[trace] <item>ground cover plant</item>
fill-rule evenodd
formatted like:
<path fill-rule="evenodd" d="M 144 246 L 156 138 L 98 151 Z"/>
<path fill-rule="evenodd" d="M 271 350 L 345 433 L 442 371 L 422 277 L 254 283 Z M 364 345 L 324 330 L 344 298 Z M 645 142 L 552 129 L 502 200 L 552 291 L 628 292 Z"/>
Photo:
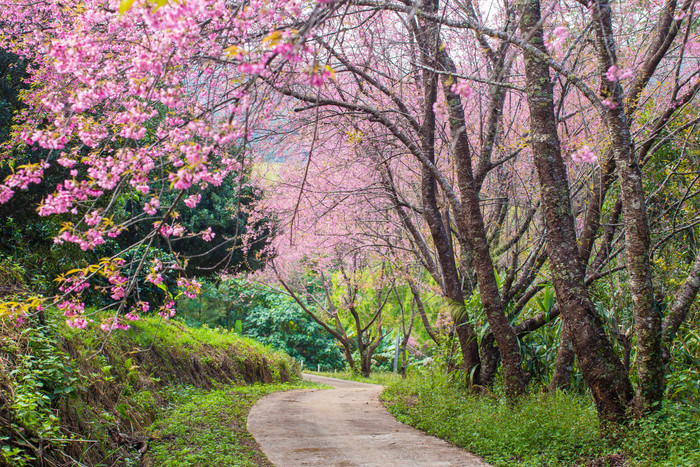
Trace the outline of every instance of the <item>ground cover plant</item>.
<path fill-rule="evenodd" d="M 492 464 L 502 466 L 520 465 L 529 466 L 601 466 L 605 465 L 654 466 L 692 466 L 700 462 L 698 447 L 700 440 L 700 412 L 697 407 L 685 404 L 672 404 L 650 417 L 618 433 L 615 441 L 602 437 L 591 395 L 562 392 L 528 394 L 514 402 L 504 396 L 502 387 L 499 392 L 487 394 L 470 393 L 440 374 L 430 373 L 425 374 L 415 373 L 407 379 L 390 384 L 381 396 L 388 409 L 398 420 L 445 439 L 482 457 Z"/>
<path fill-rule="evenodd" d="M 291 358 L 248 338 L 221 330 L 188 328 L 181 323 L 165 321 L 158 317 L 145 318 L 127 331 L 107 338 L 107 333 L 96 334 L 87 340 L 48 311 L 46 324 L 22 329 L 6 326 L 2 328 L 3 341 L 0 345 L 1 399 L 0 463 L 16 465 L 138 465 L 149 444 L 147 429 L 162 413 L 160 409 L 166 401 L 198 405 L 215 388 L 236 386 L 241 402 L 252 403 L 253 395 L 287 387 L 280 383 L 298 378 L 298 367 Z M 174 398 L 171 384 L 179 388 L 187 386 L 192 399 Z M 245 384 L 270 383 L 249 390 Z"/>
<path fill-rule="evenodd" d="M 272 392 L 317 387 L 319 386 L 306 382 L 239 386 L 229 386 L 210 391 L 189 387 L 175 387 L 168 389 L 166 395 L 167 405 L 158 416 L 156 421 L 149 429 L 149 433 L 153 440 L 150 445 L 150 450 L 145 461 L 145 465 L 163 466 L 189 466 L 193 465 L 210 466 L 268 466 L 272 465 L 260 451 L 251 435 L 246 430 L 246 421 L 249 410 L 259 398 Z"/>

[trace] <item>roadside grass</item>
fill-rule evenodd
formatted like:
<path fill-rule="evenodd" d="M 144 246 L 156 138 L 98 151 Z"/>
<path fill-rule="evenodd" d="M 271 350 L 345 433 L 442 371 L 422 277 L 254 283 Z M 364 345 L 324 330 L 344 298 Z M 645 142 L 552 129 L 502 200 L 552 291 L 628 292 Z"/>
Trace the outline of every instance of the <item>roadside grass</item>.
<path fill-rule="evenodd" d="M 33 323 L 18 327 L 12 323 L 0 321 L 0 465 L 85 465 L 96 466 L 119 465 L 139 465 L 147 427 L 191 401 L 191 410 L 211 408 L 218 427 L 223 427 L 228 419 L 215 411 L 224 404 L 224 390 L 247 403 L 266 393 L 291 387 L 280 383 L 299 380 L 299 366 L 287 355 L 248 338 L 221 329 L 205 328 L 190 328 L 175 320 L 167 321 L 153 315 L 133 323 L 131 329 L 108 334 L 98 329 L 86 331 L 69 328 L 64 319 L 55 309 L 48 309 L 46 324 Z M 179 460 L 173 456 L 172 460 L 162 460 L 153 465 L 206 465 L 199 462 L 172 463 Z M 222 461 L 213 465 L 256 465 Z M 192 395 L 190 399 L 178 399 L 177 391 Z M 206 431 L 200 436 L 191 435 L 192 441 L 211 435 Z M 260 382 L 271 386 L 245 386 Z M 163 411 L 164 404 L 173 411 Z M 202 411 L 199 419 L 207 420 Z M 186 391 L 183 387 L 199 388 Z"/>
<path fill-rule="evenodd" d="M 589 396 L 558 392 L 554 394 L 540 393 L 526 396 L 514 403 L 496 395 L 474 395 L 452 385 L 442 376 L 428 374 L 415 376 L 388 386 L 381 396 L 390 412 L 400 421 L 447 440 L 476 454 L 496 466 L 615 466 L 620 465 L 631 466 L 685 466 L 700 465 L 700 411 L 687 406 L 669 405 L 653 417 L 634 423 L 620 434 L 619 443 L 614 446 L 601 438 L 594 406 Z"/>
<path fill-rule="evenodd" d="M 221 348 L 226 349 L 234 346 L 247 352 L 254 351 L 264 353 L 270 353 L 270 347 L 263 344 L 249 337 L 243 336 L 235 331 L 218 327 L 214 328 L 205 325 L 198 327 L 190 327 L 177 320 L 168 321 L 156 316 L 149 316 L 130 324 L 142 332 L 132 334 L 132 341 L 141 345 L 148 346 L 155 342 L 178 347 L 192 351 L 199 351 L 205 348 Z"/>
<path fill-rule="evenodd" d="M 231 386 L 211 391 L 204 390 L 190 386 L 169 387 L 164 394 L 168 403 L 149 430 L 151 439 L 144 465 L 173 467 L 188 466 L 272 466 L 246 429 L 247 416 L 250 409 L 258 399 L 269 393 L 294 389 L 319 387 L 311 382 L 301 382 L 274 384 L 257 384 L 245 386 Z"/>
<path fill-rule="evenodd" d="M 361 375 L 351 371 L 331 372 L 320 372 L 305 370 L 304 372 L 311 374 L 322 376 L 362 382 L 386 386 L 400 382 L 403 378 L 399 374 L 391 372 L 372 372 L 369 378 L 366 378 Z"/>

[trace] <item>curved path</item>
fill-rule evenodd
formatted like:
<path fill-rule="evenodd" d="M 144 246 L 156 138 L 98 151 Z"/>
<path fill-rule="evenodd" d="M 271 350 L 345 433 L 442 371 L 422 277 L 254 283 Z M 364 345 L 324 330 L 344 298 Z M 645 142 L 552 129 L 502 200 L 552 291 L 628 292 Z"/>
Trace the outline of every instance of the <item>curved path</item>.
<path fill-rule="evenodd" d="M 378 399 L 382 386 L 305 374 L 303 378 L 334 387 L 329 390 L 297 390 L 270 394 L 259 400 L 249 413 L 247 425 L 249 430 L 272 463 L 279 467 L 308 466 L 390 466 L 394 467 L 413 466 L 459 466 L 488 467 L 486 463 L 477 457 L 442 440 L 430 436 L 396 421 L 381 404 Z"/>

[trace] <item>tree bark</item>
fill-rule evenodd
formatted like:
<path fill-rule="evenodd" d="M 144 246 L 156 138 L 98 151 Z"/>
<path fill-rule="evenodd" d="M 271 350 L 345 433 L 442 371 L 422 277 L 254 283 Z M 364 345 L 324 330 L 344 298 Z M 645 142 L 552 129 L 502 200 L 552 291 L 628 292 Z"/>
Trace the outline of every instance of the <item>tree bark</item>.
<path fill-rule="evenodd" d="M 479 193 L 472 169 L 472 161 L 466 131 L 466 121 L 460 96 L 454 93 L 445 77 L 443 84 L 443 91 L 447 104 L 453 151 L 457 168 L 457 180 L 463 208 L 454 214 L 462 235 L 466 238 L 471 252 L 476 273 L 481 300 L 490 326 L 498 345 L 503 363 L 504 376 L 507 393 L 513 396 L 523 393 L 527 387 L 529 377 L 522 367 L 522 358 L 516 333 L 506 317 L 492 261 L 482 213 L 479 204 Z M 442 46 L 436 34 L 435 44 L 439 65 L 447 71 L 454 72 L 455 66 L 446 50 Z"/>
<path fill-rule="evenodd" d="M 492 386 L 500 363 L 500 354 L 498 349 L 495 345 L 495 339 L 493 333 L 487 333 L 482 339 L 480 348 L 481 354 L 480 353 L 481 359 L 480 378 L 483 386 L 488 387 Z"/>
<path fill-rule="evenodd" d="M 561 336 L 554 369 L 553 375 L 549 385 L 549 390 L 553 392 L 558 389 L 561 390 L 569 390 L 571 382 L 571 375 L 575 358 L 575 354 L 572 342 L 571 337 L 567 331 L 569 329 L 562 326 Z"/>
<path fill-rule="evenodd" d="M 578 253 L 584 265 L 589 263 L 593 245 L 600 227 L 603 203 L 608 190 L 614 179 L 615 167 L 615 158 L 609 153 L 604 156 L 604 161 L 599 171 L 599 175 L 595 182 L 585 215 L 583 227 L 579 243 Z M 557 389 L 564 390 L 569 389 L 575 357 L 570 335 L 562 327 L 561 340 L 557 355 L 553 376 L 549 388 L 551 392 Z"/>
<path fill-rule="evenodd" d="M 661 337 L 662 319 L 654 295 L 649 255 L 650 249 L 650 235 L 641 169 L 634 157 L 629 125 L 624 107 L 622 88 L 618 81 L 607 80 L 606 73 L 616 62 L 615 45 L 612 30 L 611 8 L 607 0 L 598 0 L 592 10 L 596 33 L 596 47 L 599 60 L 599 74 L 601 78 L 601 91 L 612 103 L 604 115 L 619 175 L 622 197 L 622 211 L 625 230 L 625 255 L 633 306 L 634 324 L 637 342 L 636 363 L 638 382 L 635 406 L 639 413 L 660 408 L 664 390 L 664 367 L 661 352 Z"/>
<path fill-rule="evenodd" d="M 561 153 L 554 110 L 554 95 L 548 65 L 532 53 L 524 51 L 527 99 L 530 113 L 531 145 L 542 193 L 547 233 L 547 247 L 552 277 L 563 322 L 564 332 L 569 334 L 586 382 L 594 397 L 600 420 L 604 423 L 624 421 L 628 404 L 632 397 L 632 387 L 622 364 L 606 336 L 600 319 L 589 297 L 584 281 L 585 267 L 579 255 L 570 198 L 570 193 L 565 165 Z M 520 16 L 520 27 L 530 44 L 544 52 L 545 48 L 540 20 L 541 16 L 539 0 L 519 0 Z"/>
<path fill-rule="evenodd" d="M 464 370 L 470 375 L 479 364 L 478 340 L 466 314 L 463 293 L 452 246 L 449 237 L 451 233 L 447 231 L 437 201 L 437 183 L 433 174 L 427 167 L 422 166 L 421 192 L 423 203 L 424 216 L 429 227 L 436 250 L 444 281 L 444 291 L 452 309 L 451 313 L 457 327 L 457 335 L 462 353 Z M 438 83 L 437 73 L 427 68 L 434 69 L 434 57 L 433 50 L 437 35 L 437 26 L 433 23 L 425 23 L 424 27 L 417 30 L 421 53 L 421 60 L 427 67 L 422 70 L 423 98 L 423 118 L 420 130 L 421 149 L 424 155 L 431 163 L 435 163 L 435 114 L 433 106 L 437 99 Z"/>

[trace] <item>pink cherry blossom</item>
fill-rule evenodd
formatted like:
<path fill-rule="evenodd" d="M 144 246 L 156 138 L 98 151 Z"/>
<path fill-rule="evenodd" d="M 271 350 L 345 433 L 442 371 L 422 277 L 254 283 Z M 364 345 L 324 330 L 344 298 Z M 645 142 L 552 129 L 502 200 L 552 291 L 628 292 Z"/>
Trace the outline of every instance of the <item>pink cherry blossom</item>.
<path fill-rule="evenodd" d="M 184 202 L 186 206 L 190 208 L 194 208 L 201 200 L 201 194 L 195 194 L 197 195 L 192 195 L 185 199 Z"/>
<path fill-rule="evenodd" d="M 577 151 L 571 154 L 572 160 L 576 162 L 593 163 L 597 162 L 598 158 L 588 145 L 585 145 Z"/>
<path fill-rule="evenodd" d="M 472 95 L 473 91 L 467 82 L 463 80 L 460 80 L 451 86 L 452 91 L 459 95 L 465 99 L 468 99 Z"/>

